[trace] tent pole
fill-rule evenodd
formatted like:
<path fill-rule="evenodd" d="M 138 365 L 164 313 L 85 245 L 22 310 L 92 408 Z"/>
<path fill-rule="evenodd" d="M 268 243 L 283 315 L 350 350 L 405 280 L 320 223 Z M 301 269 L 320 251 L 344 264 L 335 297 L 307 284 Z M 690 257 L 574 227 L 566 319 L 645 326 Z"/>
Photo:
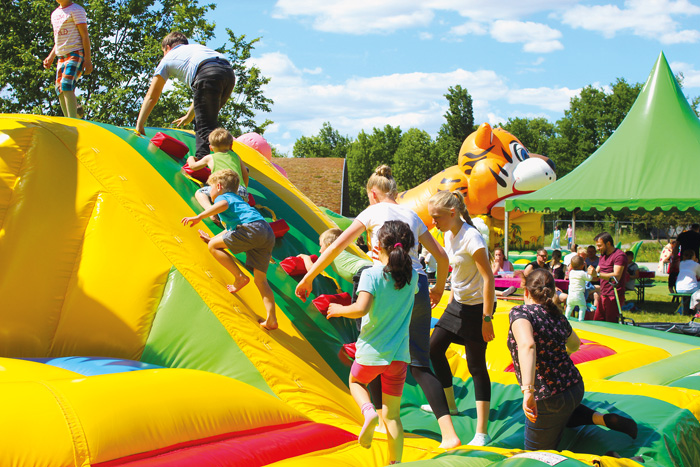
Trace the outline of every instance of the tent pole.
<path fill-rule="evenodd" d="M 509 221 L 509 211 L 505 210 L 504 213 L 504 254 L 505 258 L 508 258 L 509 242 L 509 233 L 508 235 L 509 229 L 509 225 L 508 227 Z"/>
<path fill-rule="evenodd" d="M 576 220 L 575 211 L 576 210 L 572 211 L 572 245 L 575 244 L 576 244 Z"/>

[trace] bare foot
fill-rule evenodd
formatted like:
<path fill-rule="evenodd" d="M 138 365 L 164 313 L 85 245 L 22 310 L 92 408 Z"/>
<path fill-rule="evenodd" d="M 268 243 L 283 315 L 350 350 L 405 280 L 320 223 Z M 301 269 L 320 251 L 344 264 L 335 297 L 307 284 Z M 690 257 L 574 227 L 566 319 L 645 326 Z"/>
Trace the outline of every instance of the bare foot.
<path fill-rule="evenodd" d="M 204 242 L 208 244 L 211 239 L 211 238 L 208 233 L 200 229 L 198 232 L 200 237 Z"/>
<path fill-rule="evenodd" d="M 456 438 L 444 439 L 443 439 L 441 445 L 440 443 L 439 448 L 446 449 L 452 449 L 457 447 L 461 445 L 462 444 L 459 438 L 454 437 Z"/>
<path fill-rule="evenodd" d="M 235 284 L 230 284 L 226 285 L 227 290 L 231 293 L 233 294 L 238 292 L 250 282 L 250 278 L 244 275 L 240 277 L 233 283 Z"/>
<path fill-rule="evenodd" d="M 276 320 L 275 320 L 268 319 L 264 321 L 262 320 L 259 321 L 260 326 L 268 331 L 275 330 L 278 328 L 278 324 L 277 324 Z"/>

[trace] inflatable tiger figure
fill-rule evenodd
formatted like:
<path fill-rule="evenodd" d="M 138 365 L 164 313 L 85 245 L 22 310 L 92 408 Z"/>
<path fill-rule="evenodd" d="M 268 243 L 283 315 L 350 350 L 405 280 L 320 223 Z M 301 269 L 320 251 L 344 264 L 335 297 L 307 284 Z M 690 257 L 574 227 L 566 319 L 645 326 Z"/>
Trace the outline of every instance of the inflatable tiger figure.
<path fill-rule="evenodd" d="M 515 136 L 500 128 L 492 129 L 488 123 L 483 123 L 477 130 L 466 138 L 460 149 L 458 161 L 458 165 L 447 168 L 416 187 L 400 193 L 397 199 L 399 203 L 412 209 L 417 213 L 429 228 L 434 225 L 432 218 L 428 215 L 427 204 L 431 196 L 439 191 L 448 191 L 460 190 L 464 196 L 470 215 L 490 215 L 497 219 L 503 219 L 504 213 L 503 205 L 495 206 L 501 201 L 512 196 L 532 192 L 549 184 L 556 180 L 554 164 L 548 157 L 530 153 Z M 512 218 L 518 217 L 514 212 Z"/>

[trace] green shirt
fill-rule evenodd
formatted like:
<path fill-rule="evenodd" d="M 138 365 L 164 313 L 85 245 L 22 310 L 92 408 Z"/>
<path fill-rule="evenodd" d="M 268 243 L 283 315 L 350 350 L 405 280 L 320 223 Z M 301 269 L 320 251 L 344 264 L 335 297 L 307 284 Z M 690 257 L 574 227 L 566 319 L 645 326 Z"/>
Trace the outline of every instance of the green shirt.
<path fill-rule="evenodd" d="M 353 282 L 353 277 L 363 266 L 372 266 L 373 262 L 367 259 L 364 259 L 357 256 L 344 250 L 333 260 L 332 267 L 342 278 L 349 282 Z"/>
<path fill-rule="evenodd" d="M 235 152 L 231 151 L 227 152 L 216 152 L 211 154 L 213 161 L 213 166 L 212 173 L 224 169 L 232 169 L 239 177 L 239 181 L 241 185 L 245 185 L 243 181 L 241 165 L 239 157 Z"/>

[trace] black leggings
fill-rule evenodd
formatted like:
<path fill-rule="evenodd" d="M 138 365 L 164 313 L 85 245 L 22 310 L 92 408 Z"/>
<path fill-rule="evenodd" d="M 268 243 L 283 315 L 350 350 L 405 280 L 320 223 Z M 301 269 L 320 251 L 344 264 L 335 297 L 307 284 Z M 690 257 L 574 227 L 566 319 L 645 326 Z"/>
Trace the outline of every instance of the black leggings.
<path fill-rule="evenodd" d="M 449 410 L 443 388 L 435 374 L 427 367 L 411 366 L 410 364 L 409 368 L 413 377 L 424 392 L 436 418 L 437 419 L 449 414 Z M 381 383 L 381 378 L 378 377 L 368 384 L 368 389 L 370 393 L 371 399 L 375 407 L 381 407 L 382 396 Z"/>
<path fill-rule="evenodd" d="M 483 342 L 464 340 L 459 336 L 436 325 L 430 340 L 430 355 L 432 364 L 438 379 L 444 389 L 452 386 L 452 373 L 446 356 L 446 352 L 450 344 L 455 343 L 463 344 L 465 346 L 468 368 L 473 380 L 476 401 L 491 401 L 491 383 L 487 369 L 485 355 L 487 344 Z"/>

